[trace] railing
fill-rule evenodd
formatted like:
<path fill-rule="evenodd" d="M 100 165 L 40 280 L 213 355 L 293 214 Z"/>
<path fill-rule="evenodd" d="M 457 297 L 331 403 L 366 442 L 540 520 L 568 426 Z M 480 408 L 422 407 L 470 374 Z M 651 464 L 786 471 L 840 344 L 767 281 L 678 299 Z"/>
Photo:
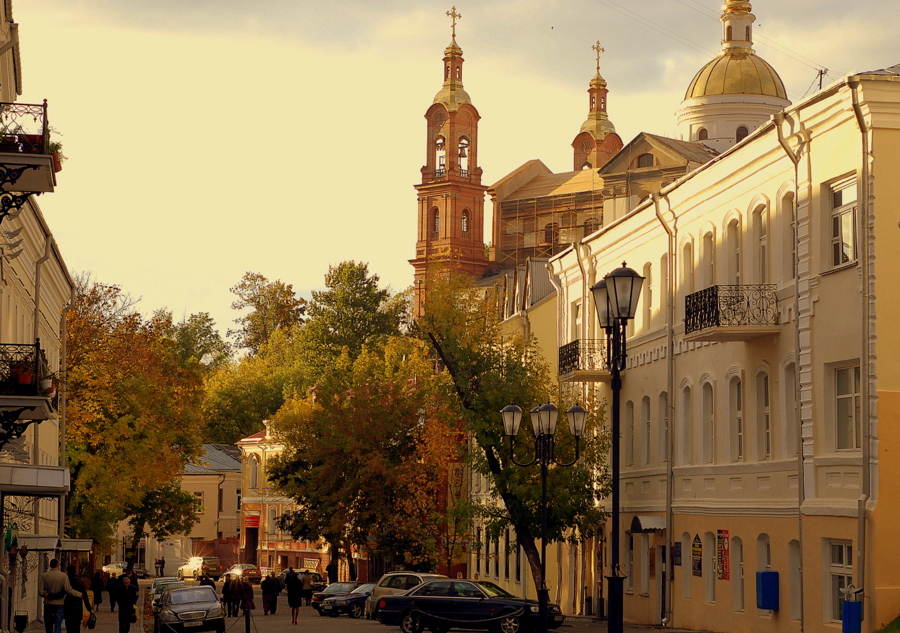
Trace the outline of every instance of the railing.
<path fill-rule="evenodd" d="M 446 174 L 446 169 L 442 168 L 439 168 L 435 170 L 435 177 L 437 178 L 441 178 L 445 176 Z"/>
<path fill-rule="evenodd" d="M 464 178 L 469 176 L 469 172 L 468 169 L 461 169 L 459 170 L 460 174 L 460 177 L 464 177 Z"/>
<path fill-rule="evenodd" d="M 601 371 L 607 369 L 607 348 L 606 339 L 575 340 L 559 348 L 558 365 L 558 373 L 562 375 L 577 371 Z"/>
<path fill-rule="evenodd" d="M 715 327 L 770 326 L 778 325 L 777 299 L 775 295 L 775 285 L 761 284 L 759 285 L 727 285 L 713 286 L 687 296 L 685 300 L 685 335 Z"/>
<path fill-rule="evenodd" d="M 52 396 L 55 390 L 55 384 L 51 377 L 51 373 L 44 353 L 38 340 L 33 344 L 0 344 L 0 396 Z"/>
<path fill-rule="evenodd" d="M 8 103 L 0 102 L 0 153 L 50 154 L 49 126 L 47 116 L 47 104 L 45 100 L 43 104 Z"/>

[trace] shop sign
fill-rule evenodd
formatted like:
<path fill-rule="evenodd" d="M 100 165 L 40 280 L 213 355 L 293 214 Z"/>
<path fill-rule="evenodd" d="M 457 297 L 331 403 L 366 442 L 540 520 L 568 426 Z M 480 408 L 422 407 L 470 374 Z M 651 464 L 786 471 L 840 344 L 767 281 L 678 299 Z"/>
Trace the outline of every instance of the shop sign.
<path fill-rule="evenodd" d="M 696 534 L 692 542 L 692 576 L 702 577 L 702 543 L 699 535 Z"/>
<path fill-rule="evenodd" d="M 244 515 L 244 526 L 248 528 L 258 528 L 260 524 L 260 515 Z"/>
<path fill-rule="evenodd" d="M 719 580 L 730 580 L 730 547 L 729 532 L 726 530 L 717 530 L 717 572 Z"/>

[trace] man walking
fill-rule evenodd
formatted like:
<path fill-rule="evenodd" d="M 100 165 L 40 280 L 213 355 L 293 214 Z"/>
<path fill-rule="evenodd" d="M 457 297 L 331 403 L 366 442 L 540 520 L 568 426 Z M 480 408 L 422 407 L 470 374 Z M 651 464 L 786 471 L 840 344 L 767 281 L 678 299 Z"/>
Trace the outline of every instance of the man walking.
<path fill-rule="evenodd" d="M 44 621 L 46 633 L 60 633 L 64 614 L 65 595 L 68 594 L 81 600 L 82 594 L 72 588 L 67 575 L 59 570 L 59 561 L 53 558 L 50 562 L 50 569 L 41 576 L 39 582 L 38 594 L 44 598 Z"/>

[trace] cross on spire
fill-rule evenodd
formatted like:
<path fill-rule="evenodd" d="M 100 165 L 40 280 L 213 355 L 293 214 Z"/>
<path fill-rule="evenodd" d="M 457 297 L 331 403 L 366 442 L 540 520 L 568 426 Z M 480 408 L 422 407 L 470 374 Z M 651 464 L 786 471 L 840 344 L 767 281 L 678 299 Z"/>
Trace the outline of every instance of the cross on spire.
<path fill-rule="evenodd" d="M 451 17 L 452 21 L 452 37 L 455 38 L 455 29 L 458 18 L 459 19 L 462 17 L 460 13 L 458 13 L 454 5 L 451 10 L 446 13 L 447 16 Z"/>
<path fill-rule="evenodd" d="M 601 45 L 599 40 L 591 47 L 596 53 L 596 69 L 599 74 L 600 60 L 601 54 L 605 52 L 605 49 Z"/>

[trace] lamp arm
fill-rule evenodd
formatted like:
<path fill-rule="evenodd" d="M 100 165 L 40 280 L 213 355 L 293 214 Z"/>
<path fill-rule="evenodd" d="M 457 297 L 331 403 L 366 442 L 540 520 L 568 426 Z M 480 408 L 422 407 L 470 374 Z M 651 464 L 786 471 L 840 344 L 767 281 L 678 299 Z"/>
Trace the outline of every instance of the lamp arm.
<path fill-rule="evenodd" d="M 509 436 L 509 456 L 511 461 L 518 466 L 523 467 L 527 467 L 535 464 L 538 462 L 539 456 L 538 452 L 536 449 L 534 456 L 530 461 L 524 462 L 519 462 L 515 457 L 514 453 L 516 445 L 514 438 L 511 436 Z"/>
<path fill-rule="evenodd" d="M 575 454 L 573 460 L 568 462 L 560 462 L 554 458 L 553 462 L 557 465 L 561 467 L 569 467 L 575 464 L 579 460 L 580 454 L 580 438 L 577 437 L 574 439 L 575 443 Z"/>

